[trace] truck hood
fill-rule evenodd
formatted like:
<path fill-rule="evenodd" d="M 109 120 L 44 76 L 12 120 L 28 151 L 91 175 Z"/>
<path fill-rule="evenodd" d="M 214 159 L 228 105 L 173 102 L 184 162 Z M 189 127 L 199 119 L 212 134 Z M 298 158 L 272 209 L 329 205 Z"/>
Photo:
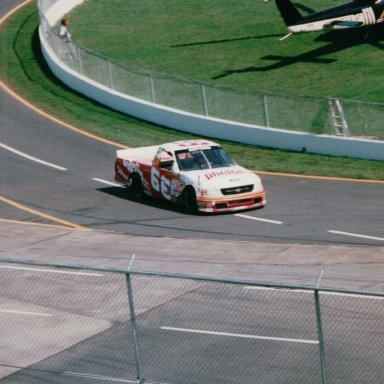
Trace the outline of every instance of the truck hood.
<path fill-rule="evenodd" d="M 186 177 L 193 179 L 193 182 L 197 184 L 200 188 L 222 188 L 238 186 L 250 184 L 256 184 L 260 183 L 260 179 L 257 175 L 250 171 L 240 166 L 231 166 L 233 167 L 218 168 L 189 172 L 185 173 Z"/>

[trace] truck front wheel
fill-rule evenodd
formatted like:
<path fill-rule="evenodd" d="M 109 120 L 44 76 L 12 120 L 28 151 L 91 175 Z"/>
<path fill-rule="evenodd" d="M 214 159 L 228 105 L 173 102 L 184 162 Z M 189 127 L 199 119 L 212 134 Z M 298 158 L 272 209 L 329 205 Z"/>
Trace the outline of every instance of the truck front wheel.
<path fill-rule="evenodd" d="M 193 187 L 188 187 L 184 190 L 183 195 L 183 202 L 185 209 L 189 212 L 196 212 L 198 207 L 197 204 L 196 195 L 195 191 Z"/>

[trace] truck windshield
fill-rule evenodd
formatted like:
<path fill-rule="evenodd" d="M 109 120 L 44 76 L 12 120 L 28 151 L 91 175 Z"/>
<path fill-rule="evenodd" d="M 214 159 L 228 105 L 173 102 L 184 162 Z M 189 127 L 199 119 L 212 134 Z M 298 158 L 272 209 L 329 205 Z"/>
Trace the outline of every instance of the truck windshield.
<path fill-rule="evenodd" d="M 235 164 L 234 160 L 220 147 L 211 147 L 211 148 L 195 150 L 184 150 L 175 152 L 178 164 L 181 171 L 190 171 L 204 169 L 208 169 L 234 166 Z"/>

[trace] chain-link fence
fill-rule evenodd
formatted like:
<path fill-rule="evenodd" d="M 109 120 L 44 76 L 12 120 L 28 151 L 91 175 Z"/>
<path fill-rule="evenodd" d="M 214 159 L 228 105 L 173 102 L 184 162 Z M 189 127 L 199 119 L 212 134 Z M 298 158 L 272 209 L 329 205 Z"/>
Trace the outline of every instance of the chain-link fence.
<path fill-rule="evenodd" d="M 281 267 L 278 274 L 272 274 L 260 267 L 240 269 L 234 273 L 248 279 L 235 279 L 221 276 L 220 267 L 201 275 L 192 274 L 194 270 L 206 271 L 207 265 L 172 264 L 171 272 L 163 272 L 170 265 L 151 261 L 133 261 L 128 270 L 54 265 L 43 263 L 2 260 L 0 264 L 0 341 L 0 383 L 19 383 L 130 383 L 134 382 L 187 384 L 198 383 L 302 384 L 315 383 L 343 384 L 382 383 L 384 379 L 382 356 L 384 349 L 384 337 L 382 330 L 384 315 L 384 297 L 382 283 L 373 278 L 369 285 L 375 292 L 364 291 L 365 282 L 360 282 L 359 290 L 335 289 L 330 286 L 343 286 L 347 283 L 339 276 L 327 276 L 321 273 L 301 276 Z"/>
<path fill-rule="evenodd" d="M 69 67 L 83 75 L 118 92 L 151 102 L 192 113 L 255 125 L 311 133 L 363 137 L 369 139 L 384 140 L 384 130 L 382 124 L 384 113 L 384 104 L 345 100 L 341 100 L 335 112 L 330 105 L 331 98 L 307 97 L 289 94 L 278 94 L 227 87 L 182 78 L 112 61 L 73 43 L 67 43 L 57 36 L 58 27 L 51 28 L 43 14 L 56 0 L 39 0 L 41 23 L 52 48 L 60 59 Z M 339 130 L 337 119 L 343 116 L 343 130 Z"/>

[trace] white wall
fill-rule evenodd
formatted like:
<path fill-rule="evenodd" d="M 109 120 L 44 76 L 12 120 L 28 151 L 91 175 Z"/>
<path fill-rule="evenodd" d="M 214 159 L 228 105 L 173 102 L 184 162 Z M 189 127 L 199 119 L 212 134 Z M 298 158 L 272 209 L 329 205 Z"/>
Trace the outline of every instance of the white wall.
<path fill-rule="evenodd" d="M 55 25 L 60 19 L 68 13 L 74 8 L 88 0 L 59 0 L 52 5 L 46 13 L 45 11 L 45 16 L 51 26 Z"/>
<path fill-rule="evenodd" d="M 254 145 L 290 150 L 338 156 L 343 156 L 377 160 L 384 160 L 384 142 L 354 138 L 348 138 L 324 135 L 316 135 L 308 133 L 287 131 L 279 129 L 268 128 L 218 119 L 197 115 L 155 104 L 117 92 L 83 76 L 63 64 L 49 45 L 40 27 L 40 40 L 43 54 L 49 66 L 55 75 L 68 86 L 84 95 L 120 112 L 161 125 L 189 133 Z M 47 17 L 52 25 L 62 18 L 67 12 L 87 0 L 59 0 L 47 11 Z"/>

